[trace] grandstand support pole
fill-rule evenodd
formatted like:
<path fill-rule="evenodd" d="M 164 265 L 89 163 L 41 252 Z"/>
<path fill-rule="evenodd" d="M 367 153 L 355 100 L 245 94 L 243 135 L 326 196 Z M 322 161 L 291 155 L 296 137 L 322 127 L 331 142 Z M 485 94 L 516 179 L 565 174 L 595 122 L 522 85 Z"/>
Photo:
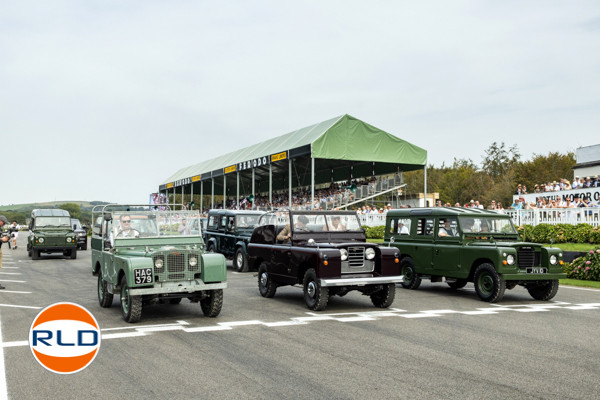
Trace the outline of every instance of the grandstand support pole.
<path fill-rule="evenodd" d="M 204 181 L 200 180 L 200 185 L 201 183 L 200 190 L 200 213 L 203 213 L 203 182 Z"/>
<path fill-rule="evenodd" d="M 211 177 L 211 208 L 214 209 L 214 177 Z"/>
<path fill-rule="evenodd" d="M 224 174 L 223 177 L 223 209 L 226 209 L 226 174 Z"/>
<path fill-rule="evenodd" d="M 255 170 L 256 169 L 252 168 L 252 192 L 251 194 L 252 196 L 255 196 Z M 252 202 L 252 209 L 255 209 L 255 202 L 256 198 L 254 197 L 254 199 Z"/>
<path fill-rule="evenodd" d="M 191 183 L 190 186 L 190 210 L 191 208 L 191 203 L 194 201 L 193 196 L 193 183 Z"/>
<path fill-rule="evenodd" d="M 239 171 L 237 171 L 236 174 L 236 208 L 239 208 L 240 201 L 239 200 L 239 192 L 240 178 Z"/>
<path fill-rule="evenodd" d="M 311 204 L 310 209 L 312 210 L 314 207 L 314 196 L 315 176 L 315 160 L 311 155 Z"/>
<path fill-rule="evenodd" d="M 272 210 L 273 210 L 272 195 L 272 164 L 269 164 L 269 201 L 271 209 Z"/>
<path fill-rule="evenodd" d="M 181 198 L 181 204 L 183 209 L 183 205 L 185 204 L 184 199 L 184 189 L 185 185 L 182 185 Z"/>
<path fill-rule="evenodd" d="M 426 161 L 424 169 L 424 207 L 427 207 L 427 161 Z"/>
<path fill-rule="evenodd" d="M 288 160 L 288 198 L 288 205 L 291 210 L 292 206 L 292 162 L 291 158 L 289 159 Z M 288 154 L 289 156 L 289 151 Z"/>

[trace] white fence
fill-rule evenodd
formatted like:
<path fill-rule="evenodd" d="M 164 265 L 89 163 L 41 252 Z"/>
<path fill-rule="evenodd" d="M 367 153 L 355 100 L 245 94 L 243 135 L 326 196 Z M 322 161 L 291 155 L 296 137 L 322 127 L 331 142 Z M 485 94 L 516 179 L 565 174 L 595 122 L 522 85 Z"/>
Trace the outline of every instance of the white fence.
<path fill-rule="evenodd" d="M 369 214 L 359 215 L 359 219 L 362 227 L 363 226 L 365 225 L 371 227 L 377 226 L 381 226 L 385 225 L 386 221 L 386 215 L 385 213 L 381 214 L 377 214 L 373 213 L 375 214 Z"/>
<path fill-rule="evenodd" d="M 504 210 L 505 213 L 511 216 L 515 225 L 536 225 L 544 223 L 549 224 L 573 224 L 586 223 L 596 227 L 600 226 L 600 208 L 595 207 L 591 208 L 559 208 L 541 209 L 519 210 Z"/>

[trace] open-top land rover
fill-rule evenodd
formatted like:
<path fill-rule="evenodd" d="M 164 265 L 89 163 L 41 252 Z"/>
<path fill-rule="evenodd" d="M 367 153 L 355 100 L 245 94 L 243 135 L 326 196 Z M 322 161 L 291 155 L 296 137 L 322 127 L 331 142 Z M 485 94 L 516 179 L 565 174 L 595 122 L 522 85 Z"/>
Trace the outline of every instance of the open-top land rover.
<path fill-rule="evenodd" d="M 550 300 L 556 295 L 559 285 L 558 280 L 567 277 L 562 271 L 563 257 L 561 249 L 544 247 L 539 244 L 521 241 L 510 217 L 496 212 L 477 209 L 455 208 L 412 208 L 387 211 L 384 245 L 392 246 L 401 251 L 401 266 L 404 277 L 403 288 L 418 289 L 422 278 L 428 278 L 433 282 L 441 282 L 443 278 L 452 289 L 462 288 L 469 282 L 473 282 L 478 295 L 483 301 L 498 302 L 502 300 L 506 289 L 512 289 L 518 285 L 524 286 L 533 298 L 539 300 Z"/>
<path fill-rule="evenodd" d="M 170 211 L 154 210 L 149 206 L 104 205 L 95 207 L 93 212 L 92 259 L 92 274 L 98 277 L 97 291 L 100 307 L 108 307 L 112 305 L 114 292 L 120 294 L 122 315 L 126 322 L 136 322 L 141 318 L 142 308 L 146 304 L 167 302 L 178 305 L 182 298 L 187 298 L 192 302 L 199 302 L 204 316 L 215 317 L 220 313 L 223 300 L 223 289 L 227 287 L 225 258 L 220 254 L 205 254 L 201 231 L 197 229 L 193 231 L 187 227 L 194 225 L 198 226 L 200 215 L 197 211 Z"/>
<path fill-rule="evenodd" d="M 260 294 L 264 297 L 273 297 L 278 286 L 302 284 L 306 306 L 312 310 L 324 310 L 331 295 L 343 296 L 352 290 L 356 290 L 370 297 L 372 302 L 376 307 L 387 308 L 393 303 L 395 295 L 395 284 L 403 281 L 400 275 L 399 253 L 397 249 L 380 247 L 372 243 L 367 243 L 364 231 L 355 212 L 345 211 L 285 211 L 268 212 L 262 216 L 253 232 L 248 248 L 249 266 L 258 269 L 258 285 Z"/>
<path fill-rule="evenodd" d="M 70 215 L 68 211 L 60 209 L 34 209 L 31 213 L 31 220 L 29 224 L 29 234 L 27 242 L 27 247 L 28 255 L 34 260 L 40 259 L 41 254 L 62 253 L 63 255 L 72 259 L 76 259 L 77 255 L 77 239 L 72 227 Z"/>

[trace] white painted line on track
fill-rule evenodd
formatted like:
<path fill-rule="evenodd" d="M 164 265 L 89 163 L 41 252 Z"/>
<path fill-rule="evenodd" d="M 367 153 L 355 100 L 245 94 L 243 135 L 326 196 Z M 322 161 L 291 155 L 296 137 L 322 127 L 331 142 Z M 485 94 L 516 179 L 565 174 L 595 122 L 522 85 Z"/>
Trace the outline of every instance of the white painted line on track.
<path fill-rule="evenodd" d="M 11 347 L 15 347 L 28 346 L 30 342 L 26 341 L 15 341 L 13 342 L 6 342 L 2 343 L 2 347 L 6 348 Z"/>
<path fill-rule="evenodd" d="M 101 329 L 102 332 L 120 330 L 136 329 L 153 328 L 157 328 L 171 326 L 189 325 L 189 323 L 185 321 L 177 321 L 177 323 L 169 324 L 146 325 L 137 326 L 133 327 L 129 326 L 122 327 L 110 328 Z"/>
<path fill-rule="evenodd" d="M 9 304 L 0 304 L 0 307 L 7 307 L 20 308 L 37 309 L 42 309 L 42 307 L 28 306 L 17 305 Z"/>
<path fill-rule="evenodd" d="M 19 291 L 3 290 L 2 289 L 2 293 L 11 293 L 26 294 L 30 294 L 33 292 Z"/>
<path fill-rule="evenodd" d="M 2 269 L 20 269 L 20 267 L 6 267 L 3 265 Z"/>
<path fill-rule="evenodd" d="M 0 399 L 5 400 L 3 399 L 8 399 L 7 385 L 6 378 L 5 368 L 4 349 L 3 336 L 2 338 L 1 320 L 0 322 Z"/>
<path fill-rule="evenodd" d="M 220 326 L 231 327 L 236 326 L 255 325 L 262 325 L 263 323 L 262 321 L 254 320 L 251 320 L 247 321 L 239 321 L 229 322 L 219 323 Z"/>
<path fill-rule="evenodd" d="M 569 286 L 561 285 L 561 289 L 563 288 L 567 289 L 580 290 L 587 291 L 600 292 L 600 289 L 588 288 L 577 287 L 573 286 Z"/>
<path fill-rule="evenodd" d="M 3 279 L 1 282 L 7 283 L 5 282 L 18 283 L 26 283 L 26 281 L 16 280 L 7 280 Z"/>
<path fill-rule="evenodd" d="M 7 272 L 0 272 L 0 274 L 5 275 L 21 275 L 21 273 Z"/>
<path fill-rule="evenodd" d="M 13 261 L 3 261 L 3 265 L 6 264 L 15 264 L 15 262 Z"/>
<path fill-rule="evenodd" d="M 125 333 L 103 334 L 102 336 L 102 340 L 113 339 L 120 338 L 137 337 L 141 336 L 145 336 L 147 335 L 143 332 L 123 332 Z"/>

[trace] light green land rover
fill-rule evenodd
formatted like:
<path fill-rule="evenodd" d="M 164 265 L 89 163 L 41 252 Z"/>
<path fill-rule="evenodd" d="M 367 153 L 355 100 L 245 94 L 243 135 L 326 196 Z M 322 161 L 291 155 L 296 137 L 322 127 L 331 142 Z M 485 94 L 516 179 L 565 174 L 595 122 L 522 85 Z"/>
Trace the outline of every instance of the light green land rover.
<path fill-rule="evenodd" d="M 404 277 L 403 288 L 418 289 L 422 278 L 428 278 L 433 282 L 440 282 L 444 279 L 452 289 L 462 288 L 469 282 L 473 282 L 478 295 L 483 301 L 498 302 L 502 300 L 506 289 L 512 289 L 518 285 L 524 286 L 533 298 L 539 300 L 550 300 L 557 294 L 560 280 L 567 277 L 562 271 L 563 255 L 560 248 L 547 248 L 535 243 L 522 242 L 509 216 L 491 211 L 461 208 L 412 208 L 387 211 L 384 245 L 397 247 L 401 254 L 401 272 Z"/>
<path fill-rule="evenodd" d="M 116 205 L 94 206 L 93 213 L 92 258 L 92 274 L 98 277 L 98 299 L 101 307 L 111 307 L 114 293 L 120 294 L 122 315 L 126 322 L 137 322 L 141 317 L 143 306 L 154 303 L 164 303 L 179 304 L 183 298 L 199 303 L 205 316 L 215 317 L 220 313 L 223 301 L 223 289 L 227 287 L 226 278 L 226 262 L 223 255 L 206 253 L 199 226 L 200 214 L 196 211 L 155 210 L 156 206 Z"/>

